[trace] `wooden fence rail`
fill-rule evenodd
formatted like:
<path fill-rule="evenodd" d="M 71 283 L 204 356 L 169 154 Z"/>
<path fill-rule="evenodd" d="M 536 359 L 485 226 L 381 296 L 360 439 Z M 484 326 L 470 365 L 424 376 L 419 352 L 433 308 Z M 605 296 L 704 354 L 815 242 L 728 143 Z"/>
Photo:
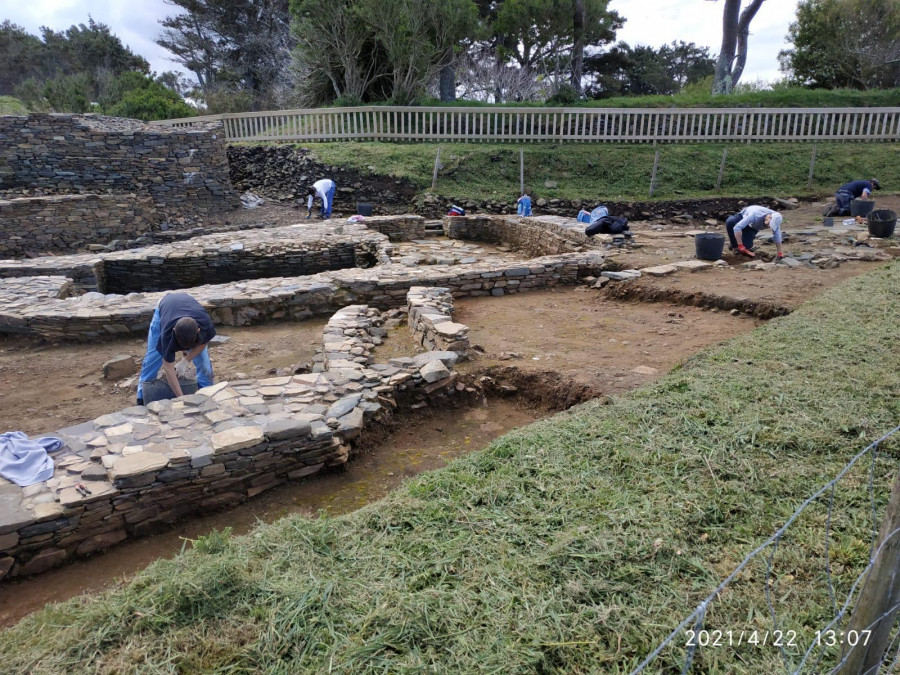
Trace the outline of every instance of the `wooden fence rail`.
<path fill-rule="evenodd" d="M 189 127 L 202 122 L 221 121 L 229 141 L 313 141 L 317 142 L 346 141 L 534 142 L 696 142 L 719 141 L 742 142 L 767 141 L 900 141 L 900 107 L 858 108 L 688 108 L 681 109 L 487 108 L 396 107 L 370 106 L 366 107 L 309 109 L 227 114 L 159 121 L 155 123 L 176 127 Z"/>

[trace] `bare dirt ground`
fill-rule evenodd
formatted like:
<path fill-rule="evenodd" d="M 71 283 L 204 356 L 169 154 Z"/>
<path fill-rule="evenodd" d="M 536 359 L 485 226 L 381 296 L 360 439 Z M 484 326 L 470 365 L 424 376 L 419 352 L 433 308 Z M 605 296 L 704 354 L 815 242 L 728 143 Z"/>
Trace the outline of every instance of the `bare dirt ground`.
<path fill-rule="evenodd" d="M 118 382 L 103 379 L 102 364 L 119 354 L 133 355 L 138 362 L 145 352 L 146 341 L 137 339 L 74 345 L 56 345 L 5 337 L 0 340 L 0 428 L 6 431 L 19 430 L 31 434 L 47 432 L 78 423 L 134 404 L 135 388 L 119 388 Z M 322 330 L 327 321 L 325 317 L 304 322 L 266 325 L 251 328 L 221 327 L 219 333 L 230 337 L 230 341 L 211 349 L 211 357 L 216 380 L 239 379 L 238 372 L 253 377 L 262 377 L 270 370 L 308 362 L 322 339 Z"/>
<path fill-rule="evenodd" d="M 130 574 L 158 557 L 173 555 L 188 541 L 215 528 L 233 527 L 237 533 L 248 530 L 257 520 L 270 521 L 290 513 L 345 512 L 381 497 L 405 479 L 484 445 L 501 433 L 588 397 L 623 393 L 654 380 L 701 349 L 753 329 L 763 321 L 751 312 L 681 305 L 690 294 L 714 295 L 791 309 L 839 281 L 871 270 L 883 263 L 847 262 L 834 269 L 781 268 L 756 273 L 739 266 L 745 260 L 726 256 L 731 267 L 621 283 L 603 290 L 580 286 L 506 296 L 457 300 L 454 320 L 469 325 L 474 358 L 457 366 L 464 377 L 483 382 L 488 375 L 493 392 L 517 397 L 509 400 L 491 399 L 487 408 L 442 411 L 404 420 L 391 436 L 363 451 L 346 470 L 299 483 L 285 484 L 233 510 L 180 524 L 170 532 L 120 545 L 108 552 L 29 579 L 6 584 L 0 594 L 0 625 L 8 624 L 51 601 L 106 587 L 118 576 Z M 84 345 L 44 344 L 0 337 L 0 428 L 34 434 L 50 432 L 134 404 L 134 389 L 103 378 L 101 364 L 119 353 L 142 357 L 145 341 L 134 339 Z M 258 377 L 310 361 L 322 339 L 323 319 L 246 328 L 221 327 L 230 340 L 212 351 L 216 380 Z M 619 256 L 623 267 L 638 268 L 693 258 L 694 241 L 684 233 L 697 225 L 633 223 L 639 247 Z M 300 221 L 305 213 L 271 203 L 267 208 L 236 213 L 230 224 L 287 224 Z M 419 351 L 402 325 L 375 351 L 376 360 L 411 355 Z M 821 223 L 821 203 L 786 212 L 788 232 Z M 609 289 L 649 289 L 653 297 L 617 299 Z M 826 244 L 795 239 L 786 244 L 787 251 L 794 255 Z M 900 196 L 879 197 L 879 206 L 900 210 Z M 712 231 L 725 231 L 721 222 Z"/>

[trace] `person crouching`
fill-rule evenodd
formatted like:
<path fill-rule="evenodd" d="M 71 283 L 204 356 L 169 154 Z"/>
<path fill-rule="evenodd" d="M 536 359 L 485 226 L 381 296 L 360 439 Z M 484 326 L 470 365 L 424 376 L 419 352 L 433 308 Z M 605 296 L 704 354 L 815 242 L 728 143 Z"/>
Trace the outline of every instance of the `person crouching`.
<path fill-rule="evenodd" d="M 759 205 L 752 205 L 746 207 L 738 213 L 729 217 L 726 221 L 726 228 L 730 243 L 731 250 L 736 250 L 747 257 L 754 258 L 756 254 L 752 252 L 754 239 L 761 230 L 767 227 L 773 230 L 773 238 L 779 259 L 784 257 L 782 246 L 783 239 L 781 226 L 783 221 L 783 216 L 775 211 Z"/>

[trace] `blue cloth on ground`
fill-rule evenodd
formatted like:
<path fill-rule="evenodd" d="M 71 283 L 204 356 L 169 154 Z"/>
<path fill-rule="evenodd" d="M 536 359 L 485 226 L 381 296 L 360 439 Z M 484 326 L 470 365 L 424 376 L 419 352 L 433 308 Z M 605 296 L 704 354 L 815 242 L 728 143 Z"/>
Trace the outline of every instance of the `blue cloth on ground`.
<path fill-rule="evenodd" d="M 532 202 L 530 196 L 524 195 L 520 197 L 517 203 L 517 215 L 525 217 L 529 217 L 532 216 Z"/>
<path fill-rule="evenodd" d="M 17 431 L 0 434 L 0 475 L 22 487 L 24 487 L 47 480 L 53 476 L 54 470 L 54 463 L 47 453 L 57 451 L 65 444 L 61 439 L 54 437 L 43 437 L 32 440 L 25 433 Z"/>
<path fill-rule="evenodd" d="M 577 221 L 580 222 L 589 224 L 591 222 L 590 217 L 590 213 L 585 210 L 580 210 L 577 216 Z"/>

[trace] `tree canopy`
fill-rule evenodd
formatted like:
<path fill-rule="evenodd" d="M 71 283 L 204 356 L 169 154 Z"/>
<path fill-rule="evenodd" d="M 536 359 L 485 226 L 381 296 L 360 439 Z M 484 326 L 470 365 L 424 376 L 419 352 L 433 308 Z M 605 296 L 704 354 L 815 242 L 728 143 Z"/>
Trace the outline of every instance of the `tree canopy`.
<path fill-rule="evenodd" d="M 794 83 L 816 88 L 849 88 L 858 89 L 900 87 L 900 3 L 896 0 L 802 0 L 798 6 L 796 21 L 790 25 L 788 35 L 791 47 L 779 53 L 781 68 Z"/>
<path fill-rule="evenodd" d="M 113 114 L 126 114 L 146 120 L 193 114 L 193 109 L 184 102 L 179 94 L 163 84 L 178 80 L 176 75 L 168 72 L 158 79 L 151 75 L 148 62 L 142 57 L 133 53 L 107 26 L 90 18 L 87 24 L 74 25 L 62 32 L 42 27 L 38 37 L 7 20 L 0 24 L 0 94 L 14 95 L 22 100 L 30 109 L 72 112 L 103 112 Z M 139 99 L 143 100 L 140 106 L 133 103 Z M 133 101 L 127 106 L 123 103 L 126 99 Z"/>

